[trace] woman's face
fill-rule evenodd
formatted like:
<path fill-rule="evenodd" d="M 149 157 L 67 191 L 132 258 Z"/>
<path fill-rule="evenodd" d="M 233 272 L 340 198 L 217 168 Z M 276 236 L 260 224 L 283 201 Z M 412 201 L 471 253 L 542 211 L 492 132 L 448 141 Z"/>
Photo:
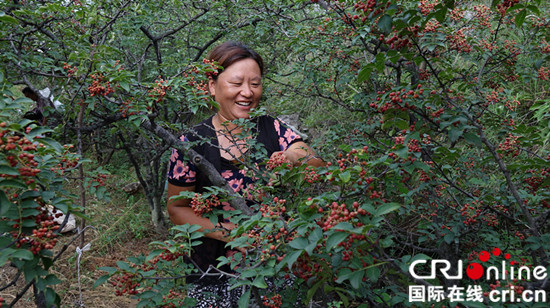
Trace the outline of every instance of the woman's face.
<path fill-rule="evenodd" d="M 220 106 L 219 112 L 222 117 L 230 121 L 241 118 L 248 118 L 250 110 L 258 106 L 262 92 L 261 72 L 259 66 L 255 60 L 248 58 L 236 62 L 225 69 L 218 76 L 217 80 L 209 79 L 209 88 L 211 95 L 215 96 L 215 100 Z"/>

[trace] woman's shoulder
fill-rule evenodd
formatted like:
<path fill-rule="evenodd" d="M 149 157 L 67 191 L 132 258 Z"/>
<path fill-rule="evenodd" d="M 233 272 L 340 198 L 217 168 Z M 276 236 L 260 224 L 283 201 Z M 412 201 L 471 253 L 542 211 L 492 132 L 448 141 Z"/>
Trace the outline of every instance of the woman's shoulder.
<path fill-rule="evenodd" d="M 213 126 L 212 121 L 212 117 L 214 116 L 211 116 L 206 119 L 195 125 L 189 130 L 185 133 L 184 134 L 187 140 L 190 141 L 195 141 L 201 138 L 202 137 L 212 137 L 216 135 Z"/>

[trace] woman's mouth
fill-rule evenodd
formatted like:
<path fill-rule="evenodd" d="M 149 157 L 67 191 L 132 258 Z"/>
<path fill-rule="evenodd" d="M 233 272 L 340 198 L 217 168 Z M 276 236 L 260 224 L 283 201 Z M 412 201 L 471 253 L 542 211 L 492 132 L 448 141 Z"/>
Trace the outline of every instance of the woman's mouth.
<path fill-rule="evenodd" d="M 240 106 L 247 107 L 251 105 L 253 103 L 249 102 L 236 102 L 236 104 Z"/>

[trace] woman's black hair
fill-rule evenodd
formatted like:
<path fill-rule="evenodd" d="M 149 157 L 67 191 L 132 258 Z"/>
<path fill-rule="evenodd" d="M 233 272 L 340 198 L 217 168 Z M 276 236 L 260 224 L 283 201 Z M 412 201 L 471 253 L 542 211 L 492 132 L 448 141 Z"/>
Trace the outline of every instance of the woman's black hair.
<path fill-rule="evenodd" d="M 208 56 L 208 60 L 214 61 L 221 67 L 218 71 L 219 74 L 225 69 L 237 61 L 250 58 L 257 62 L 259 66 L 261 74 L 264 75 L 264 65 L 263 60 L 259 54 L 252 49 L 245 45 L 239 42 L 227 41 L 217 46 L 211 50 Z M 217 79 L 217 75 L 213 75 L 212 77 L 215 81 Z"/>

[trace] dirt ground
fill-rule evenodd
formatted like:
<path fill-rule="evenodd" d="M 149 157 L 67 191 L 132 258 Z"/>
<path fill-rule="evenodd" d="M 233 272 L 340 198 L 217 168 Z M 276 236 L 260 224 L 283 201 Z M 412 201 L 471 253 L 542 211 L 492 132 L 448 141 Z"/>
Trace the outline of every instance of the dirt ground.
<path fill-rule="evenodd" d="M 118 307 L 123 308 L 135 306 L 136 302 L 127 296 L 116 296 L 114 288 L 109 283 L 105 283 L 94 289 L 92 288 L 95 281 L 104 274 L 99 268 L 105 266 L 115 266 L 117 261 L 124 260 L 128 257 L 148 253 L 148 243 L 159 238 L 124 239 L 124 241 L 110 243 L 107 250 L 103 247 L 97 247 L 99 245 L 106 246 L 98 240 L 98 232 L 88 229 L 85 234 L 84 244 L 91 243 L 91 250 L 84 252 L 80 262 L 80 292 L 79 285 L 76 252 L 76 247 L 81 244 L 80 238 L 74 241 L 55 263 L 51 272 L 57 276 L 62 282 L 54 287 L 62 299 L 62 307 L 77 307 L 110 308 Z M 16 295 L 26 284 L 23 277 L 20 277 L 15 286 L 0 292 L 0 297 L 4 298 L 8 303 L 12 301 Z M 5 266 L 0 269 L 0 280 L 3 284 L 13 280 L 18 271 L 14 267 Z M 33 301 L 32 287 L 13 308 L 27 308 L 36 307 Z M 59 243 L 55 246 L 58 250 L 64 245 L 70 242 L 76 235 L 72 233 L 59 236 Z"/>

